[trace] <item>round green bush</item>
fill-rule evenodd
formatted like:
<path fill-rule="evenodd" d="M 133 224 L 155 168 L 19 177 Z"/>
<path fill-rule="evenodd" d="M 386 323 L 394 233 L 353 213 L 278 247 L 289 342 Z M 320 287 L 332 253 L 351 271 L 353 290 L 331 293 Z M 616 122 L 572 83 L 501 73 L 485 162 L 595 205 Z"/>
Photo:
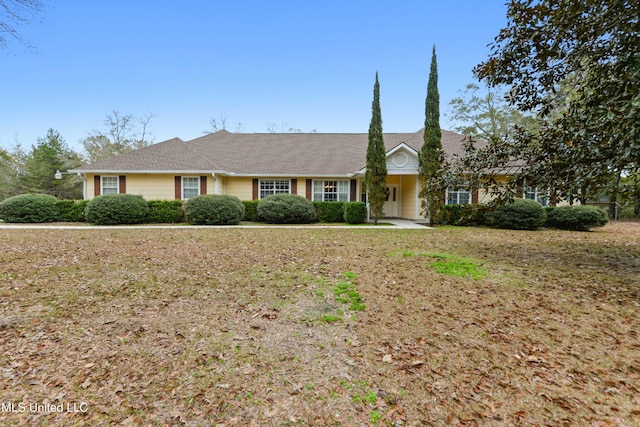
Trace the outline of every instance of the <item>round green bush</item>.
<path fill-rule="evenodd" d="M 140 196 L 129 194 L 108 194 L 98 196 L 91 200 L 86 206 L 85 215 L 87 222 L 100 225 L 135 224 L 143 223 L 146 221 L 149 209 L 147 202 Z"/>
<path fill-rule="evenodd" d="M 196 225 L 233 225 L 238 224 L 244 215 L 244 206 L 240 200 L 236 197 L 228 195 L 201 195 L 188 199 L 185 206 L 185 219 L 188 223 Z"/>
<path fill-rule="evenodd" d="M 317 219 L 315 207 L 312 202 L 301 196 L 290 194 L 276 194 L 260 200 L 256 210 L 258 216 L 268 223 L 285 224 L 302 224 L 315 222 Z"/>
<path fill-rule="evenodd" d="M 365 202 L 350 202 L 344 204 L 344 221 L 350 224 L 361 224 L 365 222 L 367 217 L 366 206 Z"/>
<path fill-rule="evenodd" d="M 533 200 L 527 199 L 515 199 L 513 202 L 500 206 L 492 213 L 492 224 L 499 228 L 523 230 L 534 230 L 544 225 L 546 218 L 546 214 L 544 209 L 541 204 Z"/>
<path fill-rule="evenodd" d="M 42 194 L 24 194 L 8 198 L 0 202 L 0 218 L 6 222 L 17 223 L 35 223 L 50 222 L 58 220 L 60 215 L 60 209 L 58 205 L 58 199 L 52 195 Z"/>
<path fill-rule="evenodd" d="M 608 221 L 608 217 L 606 212 L 594 206 L 588 206 L 581 205 L 577 206 L 565 206 L 550 208 L 547 209 L 547 218 L 545 226 L 566 230 L 587 231 L 591 228 L 604 226 Z"/>

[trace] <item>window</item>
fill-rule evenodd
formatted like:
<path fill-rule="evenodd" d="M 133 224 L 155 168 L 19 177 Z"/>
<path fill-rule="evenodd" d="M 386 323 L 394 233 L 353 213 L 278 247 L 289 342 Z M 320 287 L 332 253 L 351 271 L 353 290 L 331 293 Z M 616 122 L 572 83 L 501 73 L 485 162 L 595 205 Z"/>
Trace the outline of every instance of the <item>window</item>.
<path fill-rule="evenodd" d="M 259 180 L 259 198 L 261 199 L 271 195 L 278 194 L 290 194 L 290 180 Z"/>
<path fill-rule="evenodd" d="M 543 206 L 547 206 L 549 202 L 548 192 L 542 192 L 536 187 L 529 186 L 524 188 L 524 198 L 534 200 L 538 202 Z"/>
<path fill-rule="evenodd" d="M 198 196 L 200 193 L 200 177 L 182 177 L 182 199 L 186 200 L 192 197 Z"/>
<path fill-rule="evenodd" d="M 314 180 L 313 185 L 313 201 L 332 201 L 349 202 L 350 193 L 349 180 Z"/>
<path fill-rule="evenodd" d="M 119 194 L 119 180 L 118 176 L 101 176 L 101 194 Z"/>
<path fill-rule="evenodd" d="M 471 204 L 470 195 L 470 191 L 466 187 L 460 186 L 451 186 L 447 188 L 446 195 L 446 205 Z"/>

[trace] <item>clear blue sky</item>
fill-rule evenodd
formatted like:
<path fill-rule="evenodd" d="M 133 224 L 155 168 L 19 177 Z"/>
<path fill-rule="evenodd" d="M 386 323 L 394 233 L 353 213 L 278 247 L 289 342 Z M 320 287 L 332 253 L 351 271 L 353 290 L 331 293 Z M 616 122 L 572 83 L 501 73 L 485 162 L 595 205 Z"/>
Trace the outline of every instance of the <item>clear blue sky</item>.
<path fill-rule="evenodd" d="M 241 121 L 245 132 L 266 132 L 269 123 L 318 132 L 367 132 L 371 116 L 371 105 L 375 72 L 379 72 L 384 132 L 414 132 L 422 127 L 432 45 L 436 45 L 439 77 L 441 125 L 445 130 L 451 126 L 446 117 L 449 101 L 473 79 L 471 69 L 488 57 L 489 45 L 506 22 L 504 0 L 394 1 L 305 1 L 123 0 L 97 1 L 44 0 L 46 8 L 41 20 L 18 28 L 36 49 L 29 50 L 15 43 L 0 52 L 0 145 L 8 149 L 18 141 L 28 148 L 51 127 L 60 133 L 72 149 L 81 150 L 80 140 L 94 129 L 102 130 L 105 115 L 115 110 L 123 114 L 155 114 L 149 126 L 156 143 L 175 137 L 188 140 L 202 135 L 212 117 L 226 116 L 231 127 Z"/>

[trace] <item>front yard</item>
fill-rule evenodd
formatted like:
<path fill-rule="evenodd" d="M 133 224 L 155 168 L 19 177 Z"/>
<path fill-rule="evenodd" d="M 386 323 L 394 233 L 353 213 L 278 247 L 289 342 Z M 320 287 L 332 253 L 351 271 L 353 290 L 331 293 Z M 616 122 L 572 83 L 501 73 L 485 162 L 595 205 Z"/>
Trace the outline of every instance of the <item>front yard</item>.
<path fill-rule="evenodd" d="M 640 424 L 640 224 L 620 222 L 589 233 L 544 230 L 535 232 L 445 227 L 435 230 L 329 229 L 161 229 L 0 230 L 0 382 L 2 390 L 0 425 L 221 425 L 415 426 L 426 425 L 569 425 L 628 426 Z"/>

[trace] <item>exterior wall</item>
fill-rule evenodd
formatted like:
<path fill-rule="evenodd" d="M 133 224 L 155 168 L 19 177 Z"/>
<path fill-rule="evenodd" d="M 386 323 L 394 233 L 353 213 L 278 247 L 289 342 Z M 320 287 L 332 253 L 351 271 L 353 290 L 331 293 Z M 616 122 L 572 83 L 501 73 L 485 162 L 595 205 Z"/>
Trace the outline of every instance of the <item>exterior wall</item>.
<path fill-rule="evenodd" d="M 127 176 L 126 180 L 127 184 L 126 192 L 129 194 L 140 195 L 147 200 L 171 200 L 175 199 L 175 175 L 157 174 L 133 174 Z"/>
<path fill-rule="evenodd" d="M 234 177 L 228 176 L 225 180 L 225 186 L 224 193 L 221 192 L 221 194 L 226 194 L 237 197 L 241 200 L 252 200 L 252 178 L 246 177 Z"/>
<path fill-rule="evenodd" d="M 402 183 L 400 192 L 401 196 L 400 216 L 403 218 L 415 220 L 420 219 L 420 205 L 417 199 L 418 190 L 418 179 L 417 175 L 406 175 L 402 177 Z"/>
<path fill-rule="evenodd" d="M 175 200 L 175 178 L 176 174 L 126 174 L 126 194 L 140 195 L 147 200 Z M 94 186 L 94 178 L 96 174 L 86 174 L 86 199 L 90 200 L 95 197 Z M 207 194 L 213 194 L 214 190 L 214 181 L 212 175 L 207 175 Z M 205 176 L 196 174 L 186 174 L 183 176 Z M 106 176 L 114 176 L 119 174 L 100 174 Z"/>

